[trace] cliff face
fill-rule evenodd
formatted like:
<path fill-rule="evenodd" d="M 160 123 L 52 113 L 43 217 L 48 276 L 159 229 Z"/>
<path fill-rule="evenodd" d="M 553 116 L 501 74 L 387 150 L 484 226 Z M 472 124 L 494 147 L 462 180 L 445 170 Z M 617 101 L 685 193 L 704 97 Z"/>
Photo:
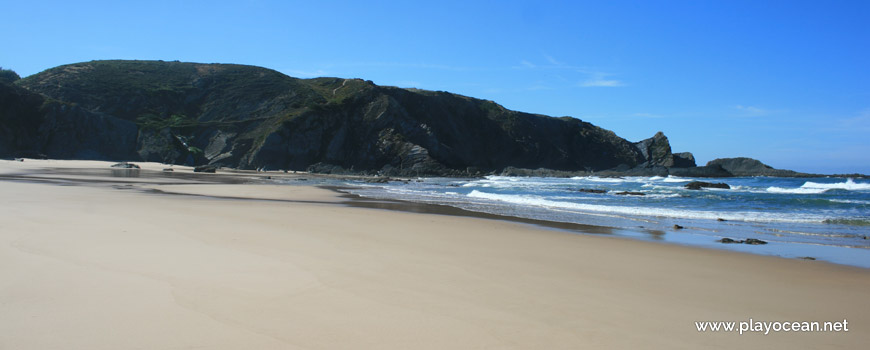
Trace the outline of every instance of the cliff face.
<path fill-rule="evenodd" d="M 507 110 L 496 103 L 448 93 L 378 86 L 359 79 L 324 78 L 300 80 L 264 68 L 236 65 L 141 61 L 96 61 L 57 67 L 4 86 L 4 101 L 3 118 L 20 122 L 4 122 L 0 132 L 25 136 L 4 139 L 0 151 L 9 154 L 28 149 L 56 158 L 72 158 L 155 161 L 191 164 L 213 164 L 249 169 L 274 169 L 303 170 L 313 166 L 318 169 L 397 174 L 462 175 L 511 168 L 545 168 L 569 171 L 633 167 L 649 161 L 649 155 L 613 133 L 572 117 L 556 118 Z M 668 158 L 656 148 L 651 156 Z"/>

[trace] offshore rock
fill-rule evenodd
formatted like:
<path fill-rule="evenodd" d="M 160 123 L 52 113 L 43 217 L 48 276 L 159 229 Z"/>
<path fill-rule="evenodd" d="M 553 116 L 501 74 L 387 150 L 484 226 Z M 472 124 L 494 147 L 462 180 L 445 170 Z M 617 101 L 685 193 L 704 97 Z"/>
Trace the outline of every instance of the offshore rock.
<path fill-rule="evenodd" d="M 643 140 L 634 144 L 640 153 L 644 162 L 639 166 L 644 167 L 650 167 L 655 166 L 670 167 L 674 166 L 674 159 L 668 139 L 660 130 L 651 138 Z"/>
<path fill-rule="evenodd" d="M 742 157 L 736 158 L 726 158 L 716 159 L 707 163 L 707 166 L 718 166 L 734 176 L 766 176 L 789 177 L 801 177 L 811 175 L 788 170 L 775 169 L 755 159 Z"/>
<path fill-rule="evenodd" d="M 724 183 L 713 183 L 697 181 L 692 181 L 685 185 L 685 188 L 691 190 L 699 190 L 705 188 L 731 189 L 729 185 Z"/>
<path fill-rule="evenodd" d="M 694 156 L 691 152 L 682 152 L 680 153 L 674 153 L 673 156 L 674 161 L 673 168 L 687 168 L 696 167 L 696 164 Z"/>

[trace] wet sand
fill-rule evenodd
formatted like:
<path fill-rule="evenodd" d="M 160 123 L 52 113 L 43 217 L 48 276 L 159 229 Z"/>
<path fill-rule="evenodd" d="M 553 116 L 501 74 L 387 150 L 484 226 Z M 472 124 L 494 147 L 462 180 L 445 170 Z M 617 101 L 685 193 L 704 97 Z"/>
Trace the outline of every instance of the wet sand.
<path fill-rule="evenodd" d="M 0 349 L 239 349 L 378 349 L 775 348 L 861 348 L 870 342 L 870 270 L 830 264 L 638 241 L 604 235 L 580 235 L 524 223 L 487 218 L 382 210 L 383 203 L 353 204 L 336 192 L 310 186 L 263 185 L 263 176 L 294 176 L 221 171 L 217 174 L 191 174 L 189 168 L 176 167 L 172 175 L 155 175 L 167 165 L 143 164 L 141 177 L 114 176 L 106 162 L 24 161 L 0 161 Z M 694 321 L 746 321 L 750 318 L 762 321 L 849 321 L 849 333 L 698 333 Z"/>

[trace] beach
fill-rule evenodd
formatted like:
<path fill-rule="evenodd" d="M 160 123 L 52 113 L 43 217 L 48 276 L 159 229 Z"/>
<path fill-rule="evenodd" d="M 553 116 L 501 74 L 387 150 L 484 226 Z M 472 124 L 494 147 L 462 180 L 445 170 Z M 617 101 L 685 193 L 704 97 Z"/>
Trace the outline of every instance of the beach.
<path fill-rule="evenodd" d="M 672 348 L 856 349 L 870 343 L 870 269 L 825 263 L 642 241 L 604 235 L 588 235 L 503 220 L 395 211 L 349 206 L 341 195 L 325 188 L 256 183 L 265 176 L 294 175 L 222 172 L 192 176 L 155 176 L 167 165 L 144 163 L 141 177 L 101 176 L 110 162 L 33 160 L 0 162 L 0 191 L 3 199 L 0 214 L 0 349 L 481 349 Z M 699 332 L 695 323 L 702 321 L 749 321 L 803 322 L 848 321 L 848 332 Z M 191 173 L 191 168 L 175 166 L 172 175 Z M 55 169 L 98 169 L 74 174 Z"/>

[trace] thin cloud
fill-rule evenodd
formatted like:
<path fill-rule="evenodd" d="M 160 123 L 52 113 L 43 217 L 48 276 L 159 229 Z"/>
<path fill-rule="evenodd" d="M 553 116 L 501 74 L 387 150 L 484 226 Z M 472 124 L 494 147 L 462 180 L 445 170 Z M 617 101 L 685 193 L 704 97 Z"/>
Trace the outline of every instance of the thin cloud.
<path fill-rule="evenodd" d="M 527 68 L 531 68 L 532 69 L 537 68 L 537 65 L 534 64 L 526 60 L 522 60 L 521 63 L 522 66 Z"/>
<path fill-rule="evenodd" d="M 620 80 L 606 79 L 596 78 L 592 78 L 587 80 L 580 83 L 580 86 L 585 87 L 621 87 L 626 85 Z"/>
<path fill-rule="evenodd" d="M 857 130 L 861 130 L 866 131 L 870 130 L 870 108 L 863 110 L 859 112 L 857 116 L 848 118 L 844 118 L 837 120 L 835 124 L 834 123 L 836 129 L 857 131 Z"/>
<path fill-rule="evenodd" d="M 607 78 L 613 74 L 611 74 L 599 71 L 584 70 L 582 73 L 587 74 L 588 78 L 585 80 L 580 82 L 580 87 L 621 87 L 626 85 L 623 81 L 615 79 Z"/>
<path fill-rule="evenodd" d="M 547 54 L 544 54 L 545 59 L 551 64 L 555 66 L 562 66 L 564 65 L 553 57 Z"/>
<path fill-rule="evenodd" d="M 763 108 L 752 106 L 737 105 L 733 108 L 739 111 L 748 116 L 763 116 L 771 114 L 775 112 L 775 111 Z"/>

